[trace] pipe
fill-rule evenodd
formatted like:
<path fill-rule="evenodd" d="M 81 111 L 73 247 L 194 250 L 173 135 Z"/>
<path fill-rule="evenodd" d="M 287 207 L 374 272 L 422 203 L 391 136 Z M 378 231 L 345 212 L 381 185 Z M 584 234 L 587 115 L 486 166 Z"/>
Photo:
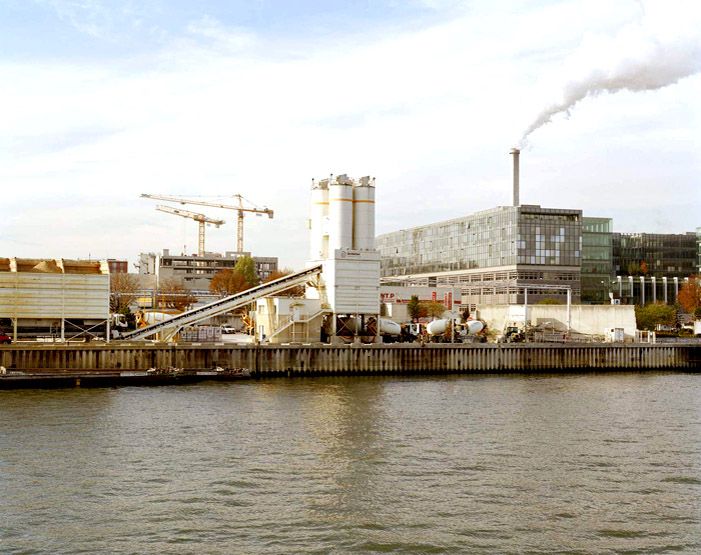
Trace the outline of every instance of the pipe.
<path fill-rule="evenodd" d="M 517 148 L 512 148 L 509 154 L 513 155 L 513 206 L 519 206 L 519 185 L 520 176 L 519 178 L 520 170 L 520 150 Z"/>

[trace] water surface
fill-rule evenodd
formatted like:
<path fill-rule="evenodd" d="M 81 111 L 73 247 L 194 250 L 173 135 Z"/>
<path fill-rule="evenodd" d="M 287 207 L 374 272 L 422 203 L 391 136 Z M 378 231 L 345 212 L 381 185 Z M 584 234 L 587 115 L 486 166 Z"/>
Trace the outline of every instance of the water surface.
<path fill-rule="evenodd" d="M 701 379 L 695 374 L 617 373 L 609 374 L 403 378 L 319 378 L 153 388 L 0 391 L 0 553 L 221 553 L 701 553 Z"/>

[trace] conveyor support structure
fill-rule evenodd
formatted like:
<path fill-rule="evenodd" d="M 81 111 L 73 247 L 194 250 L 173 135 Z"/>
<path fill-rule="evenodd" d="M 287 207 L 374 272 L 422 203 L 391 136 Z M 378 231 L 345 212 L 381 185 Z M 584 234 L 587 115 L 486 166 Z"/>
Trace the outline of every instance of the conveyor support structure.
<path fill-rule="evenodd" d="M 249 289 L 174 316 L 166 320 L 123 334 L 120 339 L 130 341 L 141 340 L 160 332 L 164 340 L 172 339 L 182 327 L 194 324 L 205 319 L 234 310 L 252 302 L 261 297 L 273 295 L 295 286 L 302 285 L 308 282 L 311 278 L 320 274 L 323 266 L 318 265 L 293 274 L 288 275 L 273 281 L 265 283 Z"/>

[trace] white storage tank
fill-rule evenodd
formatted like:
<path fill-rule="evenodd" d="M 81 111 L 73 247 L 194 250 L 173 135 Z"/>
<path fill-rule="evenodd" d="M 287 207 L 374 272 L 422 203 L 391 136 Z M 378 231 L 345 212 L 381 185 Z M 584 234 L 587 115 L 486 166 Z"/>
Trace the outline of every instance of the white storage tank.
<path fill-rule="evenodd" d="M 449 320 L 447 319 L 438 319 L 432 321 L 427 324 L 426 329 L 427 333 L 432 336 L 444 334 L 448 328 Z"/>
<path fill-rule="evenodd" d="M 328 195 L 329 203 L 328 208 L 329 212 L 329 256 L 335 249 L 349 249 L 353 248 L 353 181 L 344 174 L 336 177 L 335 181 L 330 181 Z"/>
<path fill-rule="evenodd" d="M 398 336 L 401 335 L 401 325 L 389 319 L 381 318 L 380 317 L 379 322 L 380 333 L 384 335 Z"/>
<path fill-rule="evenodd" d="M 360 179 L 353 189 L 353 249 L 358 250 L 373 250 L 375 246 L 375 191 L 374 180 L 367 176 Z"/>
<path fill-rule="evenodd" d="M 329 209 L 329 180 L 325 179 L 318 182 L 312 181 L 310 220 L 310 261 L 325 260 L 328 256 L 328 233 L 327 224 Z"/>
<path fill-rule="evenodd" d="M 474 335 L 480 332 L 484 329 L 484 325 L 481 321 L 477 320 L 468 320 L 465 324 L 465 328 L 468 335 Z"/>

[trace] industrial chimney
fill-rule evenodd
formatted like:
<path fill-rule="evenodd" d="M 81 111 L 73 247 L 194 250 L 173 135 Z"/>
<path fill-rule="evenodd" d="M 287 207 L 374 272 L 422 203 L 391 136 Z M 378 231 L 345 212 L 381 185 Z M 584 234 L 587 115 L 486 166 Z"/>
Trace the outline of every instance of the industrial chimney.
<path fill-rule="evenodd" d="M 513 156 L 513 206 L 519 206 L 519 172 L 520 174 L 519 166 L 520 162 L 519 160 L 520 154 L 520 150 L 517 148 L 513 148 L 510 152 Z"/>

